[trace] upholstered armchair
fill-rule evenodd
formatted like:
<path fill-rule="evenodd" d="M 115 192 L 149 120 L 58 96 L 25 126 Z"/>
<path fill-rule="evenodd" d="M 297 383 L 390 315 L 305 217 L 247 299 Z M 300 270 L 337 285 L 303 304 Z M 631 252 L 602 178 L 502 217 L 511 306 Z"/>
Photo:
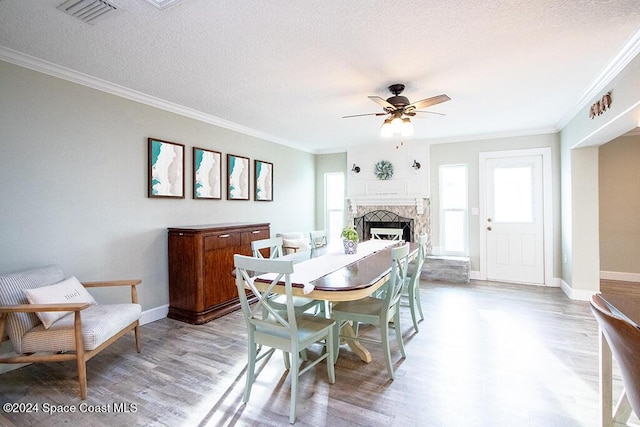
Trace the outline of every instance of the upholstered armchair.
<path fill-rule="evenodd" d="M 130 280 L 80 283 L 75 277 L 65 278 L 60 266 L 48 266 L 19 272 L 0 275 L 0 337 L 7 333 L 17 355 L 1 358 L 0 363 L 16 363 L 49 362 L 76 360 L 77 365 L 81 400 L 87 397 L 86 362 L 102 350 L 129 331 L 134 330 L 137 352 L 141 351 L 139 328 L 141 307 L 137 302 L 136 285 L 140 284 L 141 280 Z M 130 286 L 131 302 L 122 304 L 97 304 L 86 289 L 100 286 L 115 287 Z"/>
<path fill-rule="evenodd" d="M 277 233 L 275 237 L 281 237 L 283 240 L 283 250 L 285 255 L 293 253 L 310 249 L 310 245 L 308 240 L 303 232 L 288 232 L 284 233 Z"/>

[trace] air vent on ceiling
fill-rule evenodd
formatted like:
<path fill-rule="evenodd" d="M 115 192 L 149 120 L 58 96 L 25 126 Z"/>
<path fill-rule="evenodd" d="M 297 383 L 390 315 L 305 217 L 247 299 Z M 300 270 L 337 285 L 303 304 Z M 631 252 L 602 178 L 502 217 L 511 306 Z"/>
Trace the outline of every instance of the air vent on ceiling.
<path fill-rule="evenodd" d="M 116 6 L 104 0 L 67 0 L 56 8 L 77 18 L 86 23 L 91 24 L 104 17 L 108 14 L 117 10 Z"/>
<path fill-rule="evenodd" d="M 164 9 L 177 3 L 182 0 L 148 0 L 146 1 L 150 3 L 159 9 Z"/>

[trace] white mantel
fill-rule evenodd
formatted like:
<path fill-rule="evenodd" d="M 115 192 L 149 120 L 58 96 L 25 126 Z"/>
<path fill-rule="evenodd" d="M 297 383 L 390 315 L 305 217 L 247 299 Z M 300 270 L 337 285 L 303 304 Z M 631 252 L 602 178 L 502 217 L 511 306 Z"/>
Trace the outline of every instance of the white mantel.
<path fill-rule="evenodd" d="M 425 195 L 420 196 L 388 195 L 373 195 L 369 196 L 351 197 L 348 200 L 351 212 L 356 215 L 358 206 L 415 206 L 418 215 L 422 215 L 426 211 L 424 210 L 425 200 L 429 197 Z"/>

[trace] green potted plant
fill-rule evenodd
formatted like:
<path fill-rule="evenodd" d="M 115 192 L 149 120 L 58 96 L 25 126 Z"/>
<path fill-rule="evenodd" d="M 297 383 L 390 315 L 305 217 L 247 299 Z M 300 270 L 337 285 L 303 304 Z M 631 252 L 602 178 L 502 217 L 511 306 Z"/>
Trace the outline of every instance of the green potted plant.
<path fill-rule="evenodd" d="M 341 235 L 343 239 L 344 250 L 345 254 L 355 254 L 357 251 L 357 247 L 359 239 L 358 234 L 353 225 L 348 225 L 343 228 Z"/>

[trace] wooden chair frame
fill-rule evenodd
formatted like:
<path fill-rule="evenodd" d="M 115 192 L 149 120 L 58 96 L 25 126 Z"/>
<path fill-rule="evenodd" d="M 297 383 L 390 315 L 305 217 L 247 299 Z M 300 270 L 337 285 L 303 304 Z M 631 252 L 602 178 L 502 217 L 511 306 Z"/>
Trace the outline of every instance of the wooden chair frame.
<path fill-rule="evenodd" d="M 107 340 L 95 349 L 88 351 L 84 349 L 84 341 L 82 333 L 82 327 L 81 312 L 92 305 L 87 303 L 59 303 L 57 304 L 23 304 L 7 306 L 0 306 L 0 337 L 4 336 L 7 319 L 10 313 L 15 313 L 68 311 L 74 313 L 74 328 L 75 352 L 69 352 L 52 354 L 26 353 L 0 359 L 0 363 L 8 364 L 19 363 L 58 362 L 76 360 L 81 399 L 85 400 L 87 396 L 87 385 L 86 362 L 128 332 L 134 330 L 137 353 L 141 353 L 141 345 L 139 327 L 139 320 L 133 322 Z M 82 282 L 84 288 L 105 287 L 130 286 L 132 303 L 138 304 L 136 287 L 142 280 L 126 280 L 95 282 Z"/>

